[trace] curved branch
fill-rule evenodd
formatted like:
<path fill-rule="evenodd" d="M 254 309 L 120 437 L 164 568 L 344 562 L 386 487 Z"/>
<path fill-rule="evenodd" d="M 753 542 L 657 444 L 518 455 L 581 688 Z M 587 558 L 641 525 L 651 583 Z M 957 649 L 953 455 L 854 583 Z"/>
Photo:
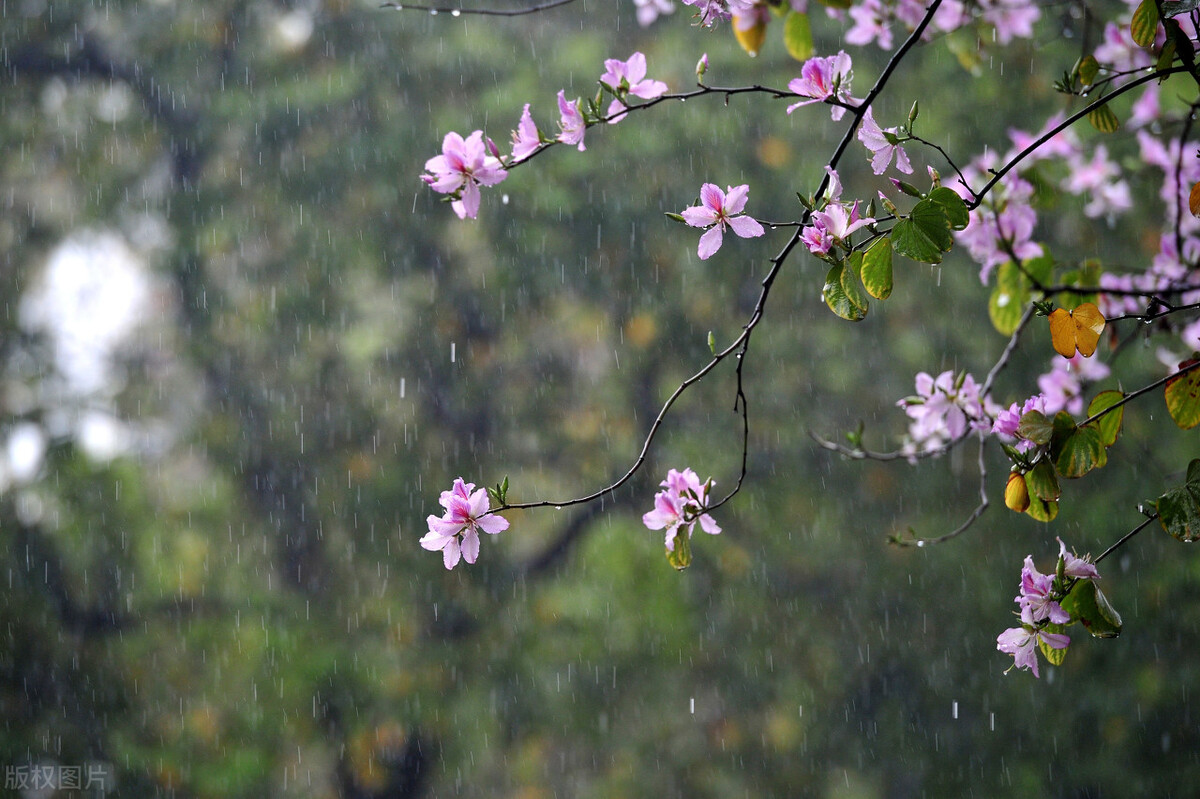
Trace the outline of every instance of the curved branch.
<path fill-rule="evenodd" d="M 446 13 L 454 17 L 465 15 L 488 16 L 518 16 L 536 13 L 572 3 L 576 0 L 549 0 L 549 2 L 521 9 L 496 10 L 490 9 L 469 9 L 460 7 L 432 6 L 405 3 L 385 2 L 381 4 L 379 8 L 391 8 L 399 11 L 416 10 L 428 12 L 432 15 Z"/>
<path fill-rule="evenodd" d="M 951 532 L 933 538 L 895 539 L 895 543 L 901 546 L 910 546 L 921 547 L 939 544 L 952 539 L 969 529 L 982 515 L 990 505 L 986 492 L 986 467 L 984 455 L 986 446 L 986 440 L 981 434 L 979 440 L 980 444 L 978 460 L 979 470 L 979 485 L 980 503 L 960 526 Z"/>
<path fill-rule="evenodd" d="M 754 309 L 741 334 L 727 347 L 718 353 L 696 373 L 682 382 L 666 400 L 652 424 L 635 461 L 623 476 L 610 485 L 583 497 L 561 501 L 538 501 L 499 506 L 490 512 L 499 512 L 509 509 L 526 509 L 546 507 L 564 507 L 591 502 L 613 491 L 628 482 L 644 463 L 651 445 L 672 406 L 687 389 L 703 378 L 725 359 L 735 353 L 738 361 L 738 397 L 742 400 L 744 440 L 748 440 L 748 421 L 742 384 L 741 369 L 749 348 L 750 337 L 764 315 L 765 305 L 772 286 L 787 258 L 801 240 L 801 230 L 798 226 L 779 253 L 771 259 L 772 266 L 761 283 L 762 287 Z M 827 165 L 834 170 L 852 141 L 871 101 L 880 94 L 902 59 L 920 39 L 941 4 L 941 0 L 934 0 L 926 10 L 925 15 L 898 50 L 893 55 L 861 105 L 851 112 L 852 120 Z M 696 96 L 715 92 L 770 91 L 760 87 L 741 90 L 725 90 L 702 86 L 699 91 L 684 96 Z M 733 491 L 713 507 L 729 501 L 740 489 L 745 472 L 747 455 L 744 447 L 742 473 Z M 826 171 L 814 196 L 820 196 L 829 185 L 830 177 Z M 663 101 L 665 96 L 629 109 L 649 107 Z M 812 212 L 806 209 L 801 224 L 806 223 Z"/>

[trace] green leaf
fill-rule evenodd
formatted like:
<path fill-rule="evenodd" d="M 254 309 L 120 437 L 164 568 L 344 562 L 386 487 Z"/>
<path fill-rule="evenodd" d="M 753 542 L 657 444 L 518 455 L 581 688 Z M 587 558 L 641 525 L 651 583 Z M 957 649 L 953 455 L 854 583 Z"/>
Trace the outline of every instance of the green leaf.
<path fill-rule="evenodd" d="M 1142 0 L 1133 14 L 1130 25 L 1130 33 L 1135 44 L 1142 48 L 1148 48 L 1152 46 L 1157 32 L 1159 19 L 1158 11 L 1155 0 Z"/>
<path fill-rule="evenodd" d="M 841 279 L 842 289 L 850 301 L 860 308 L 865 316 L 869 307 L 869 298 L 862 282 L 861 275 L 863 256 L 862 252 L 854 252 L 846 260 L 846 267 L 842 272 Z"/>
<path fill-rule="evenodd" d="M 1041 461 L 1032 470 L 1025 475 L 1026 485 L 1031 496 L 1047 501 L 1057 501 L 1061 495 L 1061 490 L 1054 467 L 1047 461 Z"/>
<path fill-rule="evenodd" d="M 865 317 L 868 309 L 863 305 L 858 305 L 846 292 L 844 286 L 844 276 L 846 271 L 853 271 L 840 262 L 829 269 L 823 291 L 823 296 L 830 309 L 841 318 L 851 321 L 859 321 Z"/>
<path fill-rule="evenodd" d="M 1200 539 L 1200 459 L 1194 459 L 1188 466 L 1186 483 L 1163 494 L 1155 503 L 1164 530 L 1177 539 L 1189 543 Z"/>
<path fill-rule="evenodd" d="M 1112 133 L 1120 128 L 1120 121 L 1112 110 L 1107 105 L 1103 105 L 1096 108 L 1089 113 L 1087 117 L 1090 124 L 1099 131 L 1105 133 Z"/>
<path fill-rule="evenodd" d="M 997 284 L 989 299 L 988 308 L 990 320 L 997 331 L 1003 335 L 1010 335 L 1016 330 L 1030 297 L 1027 280 L 1014 262 L 1009 261 L 1001 265 L 997 271 Z"/>
<path fill-rule="evenodd" d="M 1044 445 L 1050 442 L 1054 431 L 1052 423 L 1041 411 L 1031 410 L 1023 415 L 1020 420 L 1017 431 L 1020 436 L 1038 445 Z"/>
<path fill-rule="evenodd" d="M 1167 407 L 1172 418 L 1180 429 L 1189 430 L 1200 424 L 1200 368 L 1193 368 L 1190 372 L 1172 377 L 1165 385 L 1164 394 Z M 1179 364 L 1181 370 L 1197 365 L 1197 359 L 1189 359 Z"/>
<path fill-rule="evenodd" d="M 1169 37 L 1165 42 L 1159 54 L 1155 67 L 1156 71 L 1163 71 L 1169 69 L 1175 59 L 1177 51 L 1175 40 Z M 1160 76 L 1160 83 L 1165 80 L 1167 76 Z"/>
<path fill-rule="evenodd" d="M 1063 663 L 1069 647 L 1065 647 L 1057 649 L 1051 647 L 1043 640 L 1039 637 L 1038 642 L 1041 653 L 1051 665 L 1059 666 Z M 1054 633 L 1061 632 L 1061 625 L 1048 625 L 1044 631 Z"/>
<path fill-rule="evenodd" d="M 1059 411 L 1052 420 L 1053 430 L 1050 441 L 1050 452 L 1053 459 L 1057 460 L 1064 444 L 1076 432 L 1077 426 L 1073 418 L 1065 411 Z"/>
<path fill-rule="evenodd" d="M 954 243 L 950 231 L 950 222 L 945 211 L 938 202 L 928 198 L 917 203 L 913 208 L 908 217 L 897 222 L 892 231 L 892 246 L 895 251 L 918 262 L 936 264 L 941 262 L 943 253 L 948 252 Z"/>
<path fill-rule="evenodd" d="M 1025 513 L 1038 522 L 1049 522 L 1054 520 L 1058 512 L 1058 503 L 1055 501 L 1048 501 L 1032 496 L 1031 495 L 1029 506 Z"/>
<path fill-rule="evenodd" d="M 969 223 L 969 212 L 965 201 L 952 189 L 945 187 L 939 187 L 932 190 L 928 197 L 942 208 L 951 229 L 958 231 L 965 229 Z"/>
<path fill-rule="evenodd" d="M 1095 57 L 1090 54 L 1081 59 L 1077 67 L 1077 72 L 1081 84 L 1086 87 L 1091 85 L 1094 81 L 1099 71 L 1099 64 Z"/>
<path fill-rule="evenodd" d="M 818 0 L 821 4 L 827 7 L 840 10 L 845 10 L 851 7 L 853 0 Z"/>
<path fill-rule="evenodd" d="M 1079 621 L 1091 635 L 1101 638 L 1114 638 L 1120 634 L 1122 626 L 1121 618 L 1092 579 L 1079 579 L 1060 603 L 1061 607 L 1074 619 Z"/>
<path fill-rule="evenodd" d="M 1158 499 L 1157 506 L 1161 524 L 1166 532 L 1182 542 L 1190 543 L 1200 539 L 1200 498 L 1186 487 L 1179 487 L 1169 491 Z"/>
<path fill-rule="evenodd" d="M 875 242 L 863 255 L 861 270 L 861 278 L 866 291 L 873 297 L 880 300 L 887 299 L 893 288 L 892 248 L 889 237 L 885 236 Z"/>
<path fill-rule="evenodd" d="M 1094 423 L 1100 431 L 1102 440 L 1106 447 L 1112 446 L 1117 439 L 1122 425 L 1124 406 L 1122 405 L 1104 414 Z M 1124 399 L 1125 395 L 1119 390 L 1107 390 L 1097 395 L 1090 403 L 1087 410 L 1087 416 L 1091 417 L 1116 405 Z"/>
<path fill-rule="evenodd" d="M 1103 467 L 1107 461 L 1106 447 L 1101 433 L 1098 427 L 1093 425 L 1086 425 L 1075 430 L 1063 443 L 1055 464 L 1062 476 L 1069 478 L 1081 477 L 1093 469 Z"/>
<path fill-rule="evenodd" d="M 670 549 L 666 550 L 666 557 L 671 566 L 681 571 L 689 567 L 692 561 L 692 554 L 690 548 L 690 539 L 686 530 L 681 529 L 673 539 L 674 549 Z"/>
<path fill-rule="evenodd" d="M 1044 285 L 1050 282 L 1053 275 L 1055 263 L 1053 257 L 1048 254 L 1029 259 L 1022 262 L 1026 272 L 1040 285 Z"/>
<path fill-rule="evenodd" d="M 1183 14 L 1188 13 L 1200 7 L 1200 0 L 1169 0 L 1162 3 L 1162 12 L 1164 17 L 1171 18 Z"/>
<path fill-rule="evenodd" d="M 811 58 L 815 53 L 809 17 L 806 13 L 793 10 L 788 13 L 784 23 L 784 41 L 786 50 L 792 58 L 798 61 L 805 61 Z"/>

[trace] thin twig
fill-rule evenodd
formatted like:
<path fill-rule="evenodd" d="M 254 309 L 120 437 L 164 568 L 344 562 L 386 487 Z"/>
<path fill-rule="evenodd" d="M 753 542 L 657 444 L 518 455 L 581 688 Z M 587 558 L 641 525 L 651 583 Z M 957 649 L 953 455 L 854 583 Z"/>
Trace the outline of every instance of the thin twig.
<path fill-rule="evenodd" d="M 788 256 L 801 240 L 801 232 L 799 226 L 776 256 L 771 259 L 772 266 L 761 283 L 762 287 L 754 309 L 741 334 L 727 347 L 718 353 L 696 373 L 682 382 L 669 396 L 651 425 L 638 456 L 627 472 L 612 484 L 585 496 L 563 501 L 538 501 L 500 506 L 491 513 L 512 509 L 528 509 L 544 507 L 565 507 L 594 501 L 624 485 L 643 466 L 651 445 L 672 406 L 689 387 L 705 377 L 722 361 L 736 352 L 738 360 L 738 389 L 742 399 L 744 435 L 748 441 L 748 424 L 741 381 L 741 369 L 748 351 L 750 337 L 764 315 L 766 302 L 773 284 Z M 902 59 L 921 37 L 941 4 L 941 0 L 933 0 L 920 23 L 891 58 L 860 108 L 851 112 L 853 119 L 827 163 L 834 170 L 852 141 L 871 100 L 878 96 Z M 703 86 L 697 91 L 683 96 L 688 97 L 717 92 L 738 93 L 744 91 L 772 91 L 762 87 L 741 89 L 719 89 Z M 826 171 L 814 196 L 820 196 L 826 189 L 830 179 Z M 743 481 L 740 477 L 735 489 L 719 503 L 726 503 L 739 491 Z M 654 99 L 629 109 L 650 107 L 666 97 Z M 801 224 L 806 223 L 812 212 L 806 210 Z M 745 473 L 746 453 L 743 449 L 743 478 Z"/>
<path fill-rule="evenodd" d="M 984 197 L 1006 174 L 1014 169 L 1027 157 L 1038 150 L 1051 139 L 1093 111 L 1105 105 L 1113 99 L 1139 86 L 1154 80 L 1158 80 L 1169 75 L 1188 71 L 1186 67 L 1174 67 L 1169 69 L 1153 72 L 1120 87 L 1084 107 L 1044 133 L 1026 147 L 998 170 L 992 170 L 992 177 L 983 187 L 973 200 L 967 203 L 969 210 L 978 208 Z"/>
<path fill-rule="evenodd" d="M 569 4 L 575 0 L 552 0 L 538 5 L 520 9 L 499 10 L 493 9 L 470 9 L 459 7 L 429 6 L 405 3 L 385 2 L 381 4 L 380 8 L 390 8 L 400 11 L 416 10 L 429 12 L 431 14 L 447 13 L 455 17 L 466 15 L 487 16 L 518 16 L 536 13 Z"/>
<path fill-rule="evenodd" d="M 1078 424 L 1078 427 L 1083 427 L 1099 419 L 1108 413 L 1174 379 L 1194 370 L 1200 366 L 1200 360 L 1197 361 L 1144 387 L 1124 396 L 1121 400 L 1090 416 Z"/>
<path fill-rule="evenodd" d="M 921 547 L 940 544 L 956 537 L 971 527 L 982 515 L 990 505 L 986 492 L 986 465 L 984 456 L 986 445 L 986 438 L 980 434 L 978 463 L 979 467 L 979 484 L 980 502 L 967 519 L 956 529 L 943 535 L 932 538 L 898 539 L 894 542 L 901 546 L 912 546 Z"/>
<path fill-rule="evenodd" d="M 1159 514 L 1155 513 L 1149 517 L 1132 530 L 1127 533 L 1120 539 L 1109 547 L 1092 562 L 1097 565 L 1110 554 L 1123 545 L 1152 522 L 1159 518 Z"/>

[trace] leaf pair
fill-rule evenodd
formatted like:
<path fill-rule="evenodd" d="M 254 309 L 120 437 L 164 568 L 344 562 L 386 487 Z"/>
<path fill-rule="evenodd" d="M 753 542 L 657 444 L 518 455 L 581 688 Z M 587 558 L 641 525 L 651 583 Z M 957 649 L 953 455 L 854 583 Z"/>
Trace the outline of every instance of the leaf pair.
<path fill-rule="evenodd" d="M 1052 344 L 1056 352 L 1068 359 L 1074 357 L 1076 350 L 1085 357 L 1090 357 L 1095 353 L 1100 337 L 1106 325 L 1106 320 L 1095 304 L 1089 302 L 1081 304 L 1072 311 L 1062 308 L 1056 309 L 1048 315 Z"/>

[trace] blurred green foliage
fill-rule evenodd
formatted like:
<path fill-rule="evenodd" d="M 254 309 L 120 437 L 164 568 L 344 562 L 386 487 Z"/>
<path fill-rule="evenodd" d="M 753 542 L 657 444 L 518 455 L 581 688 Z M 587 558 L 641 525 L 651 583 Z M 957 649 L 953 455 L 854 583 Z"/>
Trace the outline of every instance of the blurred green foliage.
<path fill-rule="evenodd" d="M 1098 552 L 1137 523 L 1136 502 L 1178 484 L 1196 437 L 1180 434 L 1160 407 L 1130 407 L 1112 464 L 1072 486 L 1053 525 L 1004 511 L 1001 453 L 990 456 L 992 508 L 968 534 L 934 549 L 889 549 L 885 538 L 910 526 L 930 536 L 955 528 L 978 501 L 973 452 L 917 465 L 840 462 L 808 439 L 867 423 L 866 441 L 894 442 L 905 421 L 894 405 L 919 370 L 984 369 L 1001 350 L 973 264 L 953 249 L 937 269 L 896 261 L 894 294 L 857 326 L 835 319 L 820 299 L 825 265 L 794 256 L 775 289 L 744 370 L 752 424 L 746 489 L 719 513 L 723 536 L 696 538 L 693 568 L 679 575 L 663 559 L 661 539 L 640 525 L 662 473 L 687 464 L 729 488 L 741 461 L 732 369 L 720 369 L 680 400 L 637 478 L 590 508 L 510 513 L 510 531 L 484 541 L 479 564 L 450 571 L 416 544 L 439 493 L 458 475 L 482 485 L 510 476 L 512 501 L 580 496 L 626 470 L 663 399 L 708 359 L 707 331 L 721 348 L 741 331 L 782 232 L 751 242 L 730 237 L 717 258 L 696 260 L 696 233 L 663 217 L 692 203 L 702 182 L 752 185 L 748 210 L 763 219 L 793 220 L 841 131 L 817 108 L 786 116 L 781 102 L 741 96 L 670 103 L 587 134 L 587 153 L 556 147 L 486 194 L 478 222 L 460 222 L 416 178 L 449 129 L 506 139 L 526 101 L 544 132 L 554 130 L 554 91 L 591 95 L 604 58 L 646 52 L 652 76 L 683 90 L 705 50 L 713 85 L 783 85 L 798 72 L 777 35 L 750 61 L 726 31 L 693 30 L 680 15 L 643 31 L 629 3 L 586 3 L 512 20 L 395 12 L 352 1 L 42 2 L 4 6 L 0 181 L 2 429 L 31 421 L 48 431 L 49 451 L 37 476 L 0 494 L 0 764 L 109 762 L 119 796 L 880 797 L 1187 795 L 1200 775 L 1190 700 L 1200 681 L 1192 652 L 1200 568 L 1167 535 L 1146 533 L 1104 565 L 1104 590 L 1126 621 L 1116 641 L 1076 639 L 1067 662 L 1037 683 L 995 651 L 1027 552 L 1046 568 L 1059 534 L 1080 551 Z M 70 426 L 92 400 L 57 395 L 54 342 L 21 322 L 21 302 L 59 244 L 82 231 L 119 231 L 153 273 L 156 297 L 110 402 L 141 443 L 112 461 L 89 456 Z M 922 46 L 878 110 L 899 118 L 920 98 L 922 132 L 964 161 L 984 147 L 1004 148 L 1008 126 L 1035 127 L 1061 103 L 1049 83 L 1078 56 L 1050 24 L 1042 40 L 997 54 L 959 37 Z M 1135 187 L 1146 214 L 1100 231 L 1071 206 L 1047 215 L 1045 236 L 1077 258 L 1148 259 L 1138 224 L 1158 214 L 1150 184 Z M 1025 397 L 1050 356 L 1048 341 L 1017 355 L 996 392 L 1005 402 Z M 855 157 L 842 170 L 848 192 L 867 198 L 884 185 Z M 883 67 L 880 54 L 854 54 L 863 87 Z M 834 29 L 813 18 L 817 53 L 836 50 Z M 1129 159 L 1136 152 L 1128 136 L 1109 144 Z"/>

